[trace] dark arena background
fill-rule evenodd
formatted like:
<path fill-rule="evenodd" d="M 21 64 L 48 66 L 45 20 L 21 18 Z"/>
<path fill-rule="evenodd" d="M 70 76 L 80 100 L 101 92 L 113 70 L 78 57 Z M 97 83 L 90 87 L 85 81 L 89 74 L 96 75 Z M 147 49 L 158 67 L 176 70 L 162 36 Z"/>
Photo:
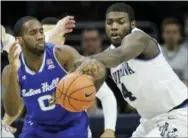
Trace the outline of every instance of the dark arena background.
<path fill-rule="evenodd" d="M 61 19 L 67 15 L 71 15 L 75 17 L 76 23 L 76 27 L 73 32 L 65 35 L 66 40 L 64 44 L 70 45 L 77 49 L 81 53 L 83 52 L 82 45 L 84 40 L 82 37 L 83 30 L 89 27 L 99 30 L 100 34 L 100 38 L 102 42 L 102 50 L 110 45 L 110 43 L 105 33 L 105 26 L 104 22 L 105 18 L 105 13 L 108 7 L 112 4 L 119 1 L 106 1 L 61 1 L 28 1 L 30 2 L 22 1 L 17 2 L 15 1 L 1 1 L 1 24 L 6 28 L 6 33 L 13 34 L 13 27 L 18 19 L 24 16 L 32 16 L 36 17 L 41 21 L 47 17 L 55 17 Z M 143 30 L 153 37 L 164 47 L 169 44 L 176 46 L 179 48 L 184 47 L 187 51 L 188 45 L 188 2 L 170 1 L 166 2 L 146 1 L 129 1 L 124 3 L 129 4 L 133 8 L 135 12 L 136 22 L 137 27 Z M 130 137 L 135 130 L 139 123 L 139 118 L 140 118 L 135 109 L 127 104 L 122 97 L 120 92 L 114 83 L 111 77 L 109 71 L 108 73 L 106 82 L 113 92 L 117 101 L 118 109 L 118 117 L 116 127 L 116 138 L 126 138 Z M 92 133 L 94 138 L 99 138 L 102 133 L 103 133 L 104 125 L 103 115 L 101 102 L 97 98 L 96 103 L 96 107 L 92 110 L 94 110 L 89 116 L 89 120 Z M 26 108 L 24 111 L 14 122 L 10 125 L 18 129 L 14 134 L 16 138 L 18 138 L 18 136 L 21 131 L 23 124 L 23 120 L 26 113 Z M 187 76 L 182 75 L 182 70 L 177 69 L 175 65 L 172 67 L 182 81 L 186 83 L 187 81 Z M 2 63 L 1 71 L 8 61 L 7 54 L 1 54 L 1 65 Z M 169 24 L 174 24 L 175 28 L 170 28 L 168 33 L 164 31 Z M 184 62 L 188 63 L 188 56 L 186 54 L 185 58 L 179 60 L 185 60 Z M 97 41 L 94 37 L 92 40 L 92 34 L 90 39 L 94 44 L 96 40 Z M 4 115 L 3 105 L 2 106 L 2 119 Z M 169 41 L 173 39 L 173 45 Z M 186 75 L 188 71 L 185 69 Z M 166 24 L 162 24 L 166 21 Z"/>

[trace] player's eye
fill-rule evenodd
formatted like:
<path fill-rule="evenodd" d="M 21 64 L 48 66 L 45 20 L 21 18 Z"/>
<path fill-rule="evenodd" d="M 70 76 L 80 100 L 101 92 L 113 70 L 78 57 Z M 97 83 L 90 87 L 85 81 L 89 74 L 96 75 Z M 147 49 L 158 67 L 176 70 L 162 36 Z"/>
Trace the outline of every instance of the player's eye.
<path fill-rule="evenodd" d="M 127 21 L 124 20 L 119 20 L 119 24 L 123 24 Z"/>
<path fill-rule="evenodd" d="M 112 20 L 106 20 L 106 24 L 110 25 L 111 23 L 112 25 Z"/>
<path fill-rule="evenodd" d="M 35 35 L 36 33 L 36 31 L 32 30 L 32 32 L 31 30 L 29 34 L 31 35 Z"/>
<path fill-rule="evenodd" d="M 42 35 L 44 33 L 43 29 L 41 29 L 40 32 Z"/>

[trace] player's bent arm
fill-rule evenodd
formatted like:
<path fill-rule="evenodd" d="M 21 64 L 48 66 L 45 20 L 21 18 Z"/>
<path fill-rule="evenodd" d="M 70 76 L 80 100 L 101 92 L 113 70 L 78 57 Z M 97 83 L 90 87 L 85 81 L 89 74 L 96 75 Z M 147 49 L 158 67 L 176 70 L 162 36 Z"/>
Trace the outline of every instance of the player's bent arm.
<path fill-rule="evenodd" d="M 136 31 L 132 33 L 124 37 L 124 38 L 122 41 L 121 46 L 115 49 L 108 50 L 101 53 L 90 56 L 90 57 L 102 62 L 105 66 L 107 68 L 115 67 L 121 63 L 137 57 L 138 56 L 142 53 L 148 44 L 149 40 L 150 40 L 148 36 L 139 31 Z"/>
<path fill-rule="evenodd" d="M 115 131 L 115 129 L 117 118 L 117 102 L 115 97 L 111 89 L 107 86 L 106 82 L 104 82 L 96 95 L 100 100 L 102 104 L 104 116 L 105 124 L 105 130 L 111 130 Z"/>
<path fill-rule="evenodd" d="M 23 103 L 23 102 L 20 96 L 20 88 L 17 78 L 17 72 L 13 71 L 10 70 L 10 66 L 9 65 L 5 67 L 2 74 L 2 79 L 3 95 L 3 103 L 5 110 L 6 113 L 11 117 L 13 117 L 17 115 L 19 110 L 20 105 L 24 104 Z"/>

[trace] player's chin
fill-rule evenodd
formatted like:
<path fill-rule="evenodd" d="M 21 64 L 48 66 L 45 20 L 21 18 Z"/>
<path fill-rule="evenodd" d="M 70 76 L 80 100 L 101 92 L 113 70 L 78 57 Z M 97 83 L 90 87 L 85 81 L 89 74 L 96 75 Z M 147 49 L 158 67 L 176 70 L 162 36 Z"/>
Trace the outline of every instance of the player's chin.
<path fill-rule="evenodd" d="M 37 53 L 39 54 L 43 54 L 45 50 L 45 47 L 39 47 L 41 48 L 37 47 Z"/>
<path fill-rule="evenodd" d="M 113 44 L 117 46 L 120 46 L 121 44 L 121 38 L 119 38 L 115 39 L 111 38 L 112 45 Z"/>

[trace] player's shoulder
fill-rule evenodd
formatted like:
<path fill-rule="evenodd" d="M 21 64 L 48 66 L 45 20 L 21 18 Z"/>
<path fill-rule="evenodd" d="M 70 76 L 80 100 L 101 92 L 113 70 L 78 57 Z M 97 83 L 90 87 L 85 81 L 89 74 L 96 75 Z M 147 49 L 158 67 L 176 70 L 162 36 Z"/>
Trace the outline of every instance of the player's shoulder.
<path fill-rule="evenodd" d="M 150 36 L 142 30 L 137 28 L 133 28 L 132 31 L 125 37 L 144 37 L 148 38 Z"/>
<path fill-rule="evenodd" d="M 78 53 L 74 48 L 68 45 L 56 45 L 55 48 L 55 53 L 58 54 L 62 54 L 63 53 L 65 55 L 73 55 Z"/>

